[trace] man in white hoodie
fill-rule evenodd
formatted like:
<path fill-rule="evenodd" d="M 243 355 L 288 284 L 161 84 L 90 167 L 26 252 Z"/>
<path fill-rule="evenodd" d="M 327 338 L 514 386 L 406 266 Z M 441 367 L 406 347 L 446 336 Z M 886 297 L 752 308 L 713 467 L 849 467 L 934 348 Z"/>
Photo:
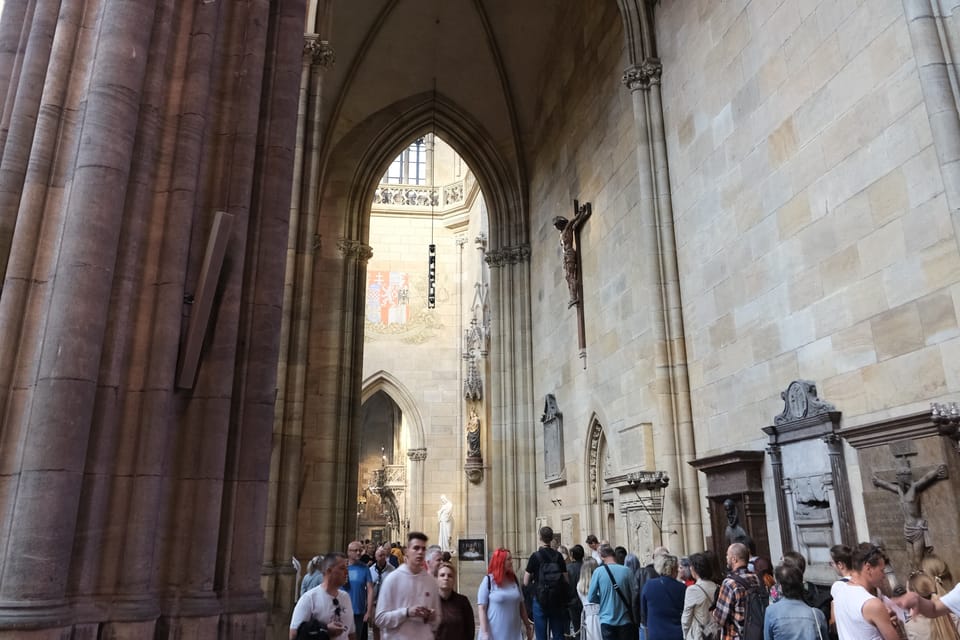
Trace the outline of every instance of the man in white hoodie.
<path fill-rule="evenodd" d="M 384 577 L 378 598 L 375 621 L 381 632 L 381 640 L 432 640 L 440 621 L 440 603 L 438 583 L 426 568 L 425 559 L 428 537 L 420 532 L 410 532 L 408 536 L 405 564 Z"/>

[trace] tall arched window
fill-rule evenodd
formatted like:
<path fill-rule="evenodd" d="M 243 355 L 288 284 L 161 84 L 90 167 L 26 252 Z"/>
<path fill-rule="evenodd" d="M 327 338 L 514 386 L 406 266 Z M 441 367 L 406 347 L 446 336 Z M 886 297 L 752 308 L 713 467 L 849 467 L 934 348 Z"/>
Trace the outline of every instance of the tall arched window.
<path fill-rule="evenodd" d="M 383 178 L 381 183 L 394 184 L 406 184 L 421 185 L 427 183 L 427 144 L 429 135 L 419 137 L 392 162 Z"/>

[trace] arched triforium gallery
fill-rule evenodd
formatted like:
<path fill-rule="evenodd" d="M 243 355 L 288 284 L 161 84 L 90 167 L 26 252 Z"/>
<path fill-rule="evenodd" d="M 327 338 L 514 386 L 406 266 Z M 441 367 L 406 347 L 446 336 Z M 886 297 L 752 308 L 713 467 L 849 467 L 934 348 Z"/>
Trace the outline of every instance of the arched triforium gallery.
<path fill-rule="evenodd" d="M 287 633 L 298 577 L 293 564 L 360 538 L 395 540 L 422 529 L 459 557 L 462 591 L 472 595 L 485 563 L 466 561 L 502 545 L 521 560 L 536 548 L 537 525 L 550 524 L 567 545 L 593 534 L 645 557 L 659 544 L 681 553 L 724 546 L 733 535 L 750 535 L 765 556 L 793 548 L 807 556 L 811 580 L 829 581 L 827 548 L 838 542 L 883 541 L 901 581 L 931 551 L 958 569 L 960 342 L 960 128 L 956 92 L 960 6 L 956 0 L 789 1 L 293 0 L 181 2 L 173 0 L 5 0 L 0 35 L 0 638 L 281 638 Z"/>

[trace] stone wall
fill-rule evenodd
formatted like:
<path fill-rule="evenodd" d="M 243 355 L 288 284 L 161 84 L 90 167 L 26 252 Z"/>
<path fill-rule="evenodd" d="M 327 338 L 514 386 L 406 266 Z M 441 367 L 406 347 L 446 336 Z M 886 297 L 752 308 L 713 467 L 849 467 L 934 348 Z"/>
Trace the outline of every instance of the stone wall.
<path fill-rule="evenodd" d="M 960 380 L 943 365 L 960 350 L 955 308 L 960 298 L 960 258 L 948 211 L 901 1 L 885 0 L 869 3 L 833 2 L 666 3 L 658 15 L 670 157 L 699 450 L 706 451 L 757 440 L 756 426 L 777 410 L 776 392 L 794 377 L 817 380 L 821 396 L 836 404 L 850 421 L 958 391 Z"/>
<path fill-rule="evenodd" d="M 647 425 L 663 428 L 656 409 L 652 298 L 657 275 L 642 270 L 640 252 L 644 234 L 638 214 L 636 131 L 630 93 L 619 80 L 627 64 L 621 19 L 614 2 L 598 8 L 571 3 L 557 16 L 556 39 L 571 45 L 556 51 L 542 89 L 540 134 L 533 152 L 531 180 L 531 287 L 533 327 L 534 394 L 540 411 L 546 393 L 554 394 L 563 417 L 566 484 L 545 493 L 541 468 L 544 458 L 541 432 L 537 439 L 538 482 L 543 489 L 537 511 L 555 530 L 565 532 L 563 544 L 582 543 L 589 532 L 637 550 L 648 547 L 651 541 L 634 539 L 635 525 L 625 526 L 616 496 L 612 507 L 596 503 L 590 486 L 591 424 L 594 420 L 603 428 L 609 462 L 603 461 L 603 446 L 599 446 L 599 475 L 611 476 L 656 466 L 660 461 L 645 451 Z M 585 325 L 587 349 L 586 368 L 578 357 L 576 309 L 567 307 L 568 296 L 553 216 L 573 216 L 573 199 L 592 203 L 592 215 L 581 231 Z"/>
<path fill-rule="evenodd" d="M 838 406 L 846 427 L 924 408 L 929 400 L 957 395 L 960 385 L 955 363 L 960 352 L 960 260 L 902 1 L 868 2 L 665 2 L 657 7 L 658 46 L 663 65 L 663 88 L 698 456 L 733 447 L 760 448 L 759 427 L 777 411 L 779 390 L 796 377 L 816 381 L 821 396 Z"/>

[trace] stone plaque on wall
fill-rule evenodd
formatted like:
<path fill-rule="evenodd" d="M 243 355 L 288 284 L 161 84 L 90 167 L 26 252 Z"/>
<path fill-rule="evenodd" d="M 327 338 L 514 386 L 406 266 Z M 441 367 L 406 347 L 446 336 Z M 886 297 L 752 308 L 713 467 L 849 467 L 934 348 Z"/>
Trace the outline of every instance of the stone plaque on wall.
<path fill-rule="evenodd" d="M 563 441 L 563 429 L 562 414 L 559 410 L 555 396 L 547 393 L 541 421 L 543 425 L 544 457 L 544 482 L 551 485 L 562 484 L 565 480 Z"/>

